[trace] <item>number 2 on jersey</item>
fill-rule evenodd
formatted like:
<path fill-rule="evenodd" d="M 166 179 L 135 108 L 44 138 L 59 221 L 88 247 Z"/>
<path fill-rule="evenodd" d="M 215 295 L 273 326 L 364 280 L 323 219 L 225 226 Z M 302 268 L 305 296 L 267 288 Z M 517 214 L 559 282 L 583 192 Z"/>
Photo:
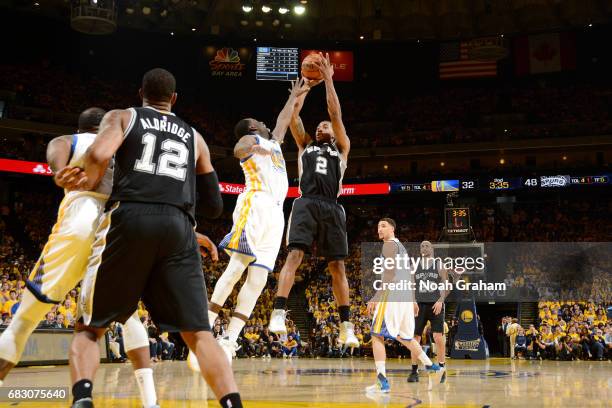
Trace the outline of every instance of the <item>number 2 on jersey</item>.
<path fill-rule="evenodd" d="M 320 174 L 327 175 L 327 166 L 328 162 L 326 158 L 322 156 L 317 156 L 316 163 L 315 172 L 319 173 Z"/>
<path fill-rule="evenodd" d="M 165 151 L 159 157 L 159 164 L 156 171 L 156 164 L 152 162 L 156 141 L 156 135 L 149 133 L 145 133 L 142 138 L 142 143 L 144 146 L 142 157 L 136 160 L 134 169 L 138 171 L 170 177 L 183 181 L 185 180 L 186 172 L 186 168 L 189 152 L 186 146 L 172 139 L 167 139 L 162 142 L 160 150 Z"/>

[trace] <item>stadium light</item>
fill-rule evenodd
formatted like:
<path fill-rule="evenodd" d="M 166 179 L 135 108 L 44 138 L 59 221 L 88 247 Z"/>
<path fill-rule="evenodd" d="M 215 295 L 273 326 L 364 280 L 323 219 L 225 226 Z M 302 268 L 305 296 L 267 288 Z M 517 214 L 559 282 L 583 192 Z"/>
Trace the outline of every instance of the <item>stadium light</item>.
<path fill-rule="evenodd" d="M 294 8 L 294 13 L 297 15 L 303 15 L 305 13 L 306 9 L 303 5 L 296 5 Z"/>
<path fill-rule="evenodd" d="M 278 12 L 282 15 L 287 14 L 285 13 L 289 12 L 289 9 L 283 6 L 278 9 Z"/>
<path fill-rule="evenodd" d="M 272 9 L 268 5 L 264 4 L 263 6 L 262 4 L 261 10 L 265 13 L 269 13 Z"/>

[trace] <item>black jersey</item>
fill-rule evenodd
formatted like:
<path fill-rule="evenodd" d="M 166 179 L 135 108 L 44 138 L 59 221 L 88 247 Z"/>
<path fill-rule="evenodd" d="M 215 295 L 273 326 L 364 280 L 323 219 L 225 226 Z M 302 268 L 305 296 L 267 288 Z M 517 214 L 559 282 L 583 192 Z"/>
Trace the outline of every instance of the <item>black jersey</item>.
<path fill-rule="evenodd" d="M 320 143 L 312 142 L 307 145 L 299 159 L 300 180 L 299 183 L 300 193 L 306 197 L 321 198 L 335 200 L 341 194 L 342 179 L 346 166 L 336 145 L 332 143 Z"/>
<path fill-rule="evenodd" d="M 436 302 L 440 296 L 440 292 L 437 287 L 441 280 L 438 268 L 440 262 L 435 262 L 433 258 L 425 259 L 427 258 L 422 258 L 418 265 L 415 273 L 416 297 L 417 302 Z M 435 289 L 431 290 L 427 290 L 423 284 L 425 282 L 435 283 Z"/>
<path fill-rule="evenodd" d="M 195 197 L 195 154 L 196 146 L 194 129 L 172 113 L 159 111 L 151 107 L 129 108 L 132 113 L 131 121 L 125 133 L 125 139 L 116 153 L 112 192 L 109 200 L 111 204 L 118 201 L 171 204 L 186 212 L 194 223 Z"/>

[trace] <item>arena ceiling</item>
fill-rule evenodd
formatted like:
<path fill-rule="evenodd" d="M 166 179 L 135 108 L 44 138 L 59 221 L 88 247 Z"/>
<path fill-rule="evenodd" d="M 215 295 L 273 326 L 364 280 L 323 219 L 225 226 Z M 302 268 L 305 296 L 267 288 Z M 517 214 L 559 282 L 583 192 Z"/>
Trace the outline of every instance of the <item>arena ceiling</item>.
<path fill-rule="evenodd" d="M 438 40 L 568 29 L 606 23 L 612 21 L 612 1 L 608 0 L 289 0 L 255 0 L 251 1 L 233 0 L 116 0 L 118 26 L 146 30 L 196 34 L 229 38 L 274 38 L 291 40 L 374 41 Z M 71 5 L 82 3 L 102 5 L 113 0 L 0 0 L 0 5 L 70 21 Z M 294 12 L 294 6 L 302 6 L 306 9 L 301 16 Z M 243 10 L 243 5 L 253 8 L 248 13 Z M 261 10 L 264 5 L 270 9 L 266 14 Z M 278 11 L 285 7 L 284 15 Z"/>

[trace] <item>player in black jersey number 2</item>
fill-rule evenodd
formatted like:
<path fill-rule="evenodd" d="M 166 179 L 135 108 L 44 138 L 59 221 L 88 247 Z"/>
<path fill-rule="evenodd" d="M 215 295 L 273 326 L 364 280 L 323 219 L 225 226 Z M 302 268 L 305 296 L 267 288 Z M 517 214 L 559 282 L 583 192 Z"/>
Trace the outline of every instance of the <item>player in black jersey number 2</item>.
<path fill-rule="evenodd" d="M 86 274 L 83 280 L 80 304 L 80 316 L 70 353 L 70 361 L 73 384 L 74 407 L 94 407 L 91 397 L 92 383 L 99 360 L 98 340 L 112 321 L 124 322 L 137 308 L 140 298 L 161 331 L 179 331 L 188 346 L 197 356 L 203 375 L 224 408 L 242 406 L 230 366 L 222 350 L 212 335 L 207 315 L 206 289 L 195 230 L 196 184 L 199 195 L 197 210 L 212 218 L 218 216 L 223 208 L 218 182 L 205 141 L 197 131 L 170 111 L 177 98 L 174 75 L 164 69 L 154 69 L 144 74 L 141 92 L 143 107 L 111 111 L 104 116 L 98 134 L 85 157 L 83 185 L 86 189 L 97 183 L 114 156 L 113 189 L 98 228 Z"/>
<path fill-rule="evenodd" d="M 359 343 L 354 333 L 353 325 L 350 321 L 349 288 L 345 272 L 344 259 L 348 254 L 348 246 L 346 232 L 346 216 L 343 207 L 336 201 L 341 192 L 342 180 L 346 165 L 350 148 L 350 142 L 342 121 L 340 103 L 334 87 L 332 76 L 334 71 L 328 55 L 320 57 L 318 66 L 325 84 L 328 109 L 330 121 L 323 121 L 318 125 L 314 142 L 306 133 L 299 115 L 306 93 L 297 99 L 290 127 L 298 148 L 298 169 L 300 178 L 299 187 L 301 196 L 294 201 L 292 211 L 288 222 L 287 243 L 290 252 L 280 273 L 278 289 L 270 322 L 269 330 L 280 335 L 287 332 L 285 324 L 287 298 L 293 285 L 296 271 L 302 261 L 305 252 L 316 242 L 317 255 L 327 258 L 332 280 L 332 287 L 341 322 L 339 340 L 347 347 L 359 347 Z M 319 82 L 309 82 L 307 86 L 312 87 Z"/>

